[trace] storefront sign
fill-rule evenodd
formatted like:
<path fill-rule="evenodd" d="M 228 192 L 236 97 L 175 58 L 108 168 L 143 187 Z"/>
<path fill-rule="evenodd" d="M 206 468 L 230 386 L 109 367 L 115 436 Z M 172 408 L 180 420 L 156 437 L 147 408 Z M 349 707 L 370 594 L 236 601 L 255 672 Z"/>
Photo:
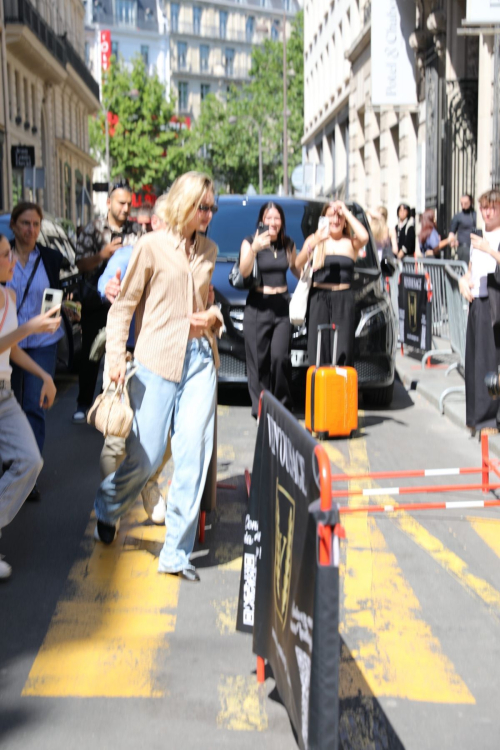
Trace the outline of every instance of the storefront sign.
<path fill-rule="evenodd" d="M 417 95 L 415 73 L 415 55 L 409 44 L 409 37 L 415 29 L 416 19 L 416 8 L 414 0 L 373 0 L 371 18 L 371 62 L 372 104 L 376 106 L 406 106 L 417 105 Z"/>
<path fill-rule="evenodd" d="M 466 22 L 470 24 L 500 24 L 500 0 L 467 0 Z"/>
<path fill-rule="evenodd" d="M 111 30 L 104 30 L 100 32 L 101 61 L 101 68 L 103 72 L 108 70 L 110 65 L 111 49 Z"/>
<path fill-rule="evenodd" d="M 12 168 L 16 169 L 33 168 L 35 165 L 35 146 L 30 146 L 17 145 L 11 147 L 11 160 Z"/>

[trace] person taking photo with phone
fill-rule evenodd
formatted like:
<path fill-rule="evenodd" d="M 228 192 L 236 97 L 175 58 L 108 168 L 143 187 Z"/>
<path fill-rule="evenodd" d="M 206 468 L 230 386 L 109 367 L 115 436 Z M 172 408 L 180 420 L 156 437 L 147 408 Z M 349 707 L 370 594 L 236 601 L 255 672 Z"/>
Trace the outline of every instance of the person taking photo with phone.
<path fill-rule="evenodd" d="M 342 201 L 332 201 L 323 207 L 321 216 L 326 218 L 328 222 L 321 222 L 318 230 L 307 238 L 303 248 L 297 257 L 296 266 L 302 270 L 308 259 L 312 258 L 313 274 L 308 304 L 308 357 L 310 366 L 317 362 L 317 347 L 318 325 L 325 324 L 335 324 L 338 333 L 337 346 L 337 364 L 344 366 L 353 366 L 355 327 L 354 295 L 351 288 L 355 264 L 359 251 L 369 240 L 368 232 L 357 218 L 347 208 Z M 333 341 L 331 336 L 323 336 L 321 341 L 320 364 L 330 364 L 332 359 Z"/>
<path fill-rule="evenodd" d="M 261 207 L 258 217 L 256 233 L 245 238 L 241 244 L 239 265 L 242 276 L 246 278 L 251 275 L 256 260 L 261 278 L 260 285 L 250 290 L 245 306 L 243 330 L 245 345 L 248 386 L 252 404 L 252 416 L 257 419 L 260 393 L 264 389 L 270 391 L 286 408 L 291 409 L 292 405 L 290 386 L 290 342 L 291 326 L 289 316 L 289 297 L 287 279 L 288 268 L 298 277 L 295 267 L 296 249 L 293 240 L 286 235 L 285 217 L 282 207 L 274 202 L 268 202 Z"/>
<path fill-rule="evenodd" d="M 82 275 L 81 297 L 82 307 L 81 315 L 82 337 L 82 346 L 79 373 L 79 390 L 76 409 L 71 420 L 78 424 L 86 424 L 86 414 L 93 402 L 100 362 L 89 359 L 92 344 L 99 331 L 106 326 L 109 305 L 106 300 L 102 300 L 97 289 L 98 280 L 105 268 L 108 261 L 120 246 L 131 245 L 143 234 L 144 230 L 140 224 L 129 219 L 132 202 L 132 190 L 126 181 L 120 179 L 110 185 L 107 202 L 107 214 L 105 218 L 97 218 L 90 222 L 79 235 L 76 248 L 76 264 Z"/>
<path fill-rule="evenodd" d="M 19 325 L 16 310 L 18 303 L 14 290 L 1 285 L 12 282 L 17 261 L 16 254 L 5 237 L 0 235 L 0 471 L 0 537 L 3 528 L 9 524 L 33 489 L 43 463 L 34 433 L 12 390 L 11 379 L 13 367 L 21 368 L 33 379 L 39 381 L 38 396 L 38 405 L 41 410 L 52 407 L 56 392 L 52 376 L 18 344 L 24 340 L 35 336 L 54 335 L 62 322 L 60 316 L 53 317 L 58 308 L 52 308 L 46 314 L 36 316 Z M 0 580 L 8 578 L 11 574 L 11 566 L 0 557 Z"/>
<path fill-rule="evenodd" d="M 500 262 L 500 190 L 491 189 L 480 196 L 479 205 L 485 228 L 483 232 L 473 228 L 470 236 L 471 244 L 469 269 L 459 282 L 459 288 L 463 297 L 470 303 L 466 336 L 465 369 L 466 404 L 466 424 L 473 433 L 484 429 L 490 432 L 497 432 L 499 425 L 498 403 L 491 399 L 484 381 L 488 372 L 497 372 L 500 361 L 500 335 L 499 326 L 492 327 L 492 322 L 487 280 L 488 274 L 493 273 Z"/>
<path fill-rule="evenodd" d="M 7 281 L 7 287 L 15 291 L 17 316 L 20 326 L 41 313 L 45 289 L 60 289 L 59 275 L 63 258 L 62 254 L 57 250 L 40 245 L 37 241 L 40 232 L 43 215 L 42 209 L 37 203 L 21 202 L 16 205 L 11 213 L 10 226 L 14 235 L 11 245 L 17 259 L 11 280 Z M 45 410 L 40 405 L 41 379 L 13 363 L 11 382 L 12 389 L 32 428 L 40 452 L 42 455 L 45 439 Z M 20 346 L 41 368 L 53 377 L 55 373 L 57 358 L 57 344 L 64 334 L 63 329 L 58 325 L 54 330 L 32 333 L 21 341 Z M 39 488 L 35 485 L 28 500 L 40 500 Z"/>

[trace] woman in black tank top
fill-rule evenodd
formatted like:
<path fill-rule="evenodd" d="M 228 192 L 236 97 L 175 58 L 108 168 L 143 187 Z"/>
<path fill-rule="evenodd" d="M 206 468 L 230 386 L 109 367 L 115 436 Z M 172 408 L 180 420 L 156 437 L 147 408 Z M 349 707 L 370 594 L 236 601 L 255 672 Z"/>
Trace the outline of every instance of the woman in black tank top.
<path fill-rule="evenodd" d="M 252 403 L 252 415 L 257 419 L 260 393 L 264 389 L 268 390 L 286 407 L 291 409 L 290 376 L 290 343 L 291 329 L 289 317 L 289 298 L 286 274 L 289 268 L 295 273 L 296 248 L 293 242 L 285 233 L 285 218 L 282 207 L 271 201 L 261 207 L 257 222 L 257 232 L 243 239 L 240 252 L 240 272 L 247 278 L 252 272 L 256 258 L 261 276 L 261 286 L 249 292 L 244 312 L 244 332 L 248 385 Z"/>
<path fill-rule="evenodd" d="M 312 258 L 313 268 L 313 278 L 309 296 L 307 320 L 308 330 L 308 356 L 310 366 L 317 363 L 317 346 L 318 326 L 322 324 L 335 324 L 338 332 L 337 353 L 337 364 L 345 366 L 354 366 L 354 344 L 355 322 L 354 296 L 351 288 L 358 251 L 368 242 L 369 236 L 364 226 L 353 215 L 341 201 L 326 203 L 320 216 L 328 218 L 328 223 L 307 238 L 303 248 L 297 257 L 296 267 L 302 269 L 308 260 Z M 330 364 L 332 360 L 333 342 L 331 336 L 323 335 L 321 341 L 320 364 Z"/>

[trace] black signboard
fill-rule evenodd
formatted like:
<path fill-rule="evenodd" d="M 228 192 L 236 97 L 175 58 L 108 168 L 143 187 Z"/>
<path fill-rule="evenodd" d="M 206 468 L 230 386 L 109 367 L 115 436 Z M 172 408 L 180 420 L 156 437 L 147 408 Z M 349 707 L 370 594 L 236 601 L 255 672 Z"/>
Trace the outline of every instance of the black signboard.
<path fill-rule="evenodd" d="M 314 453 L 317 443 L 276 399 L 264 392 L 253 467 L 248 511 L 245 521 L 243 558 L 236 629 L 253 633 L 253 652 L 268 661 L 272 668 L 278 691 L 296 731 L 300 749 L 336 750 L 338 743 L 338 671 L 339 647 L 338 618 L 339 612 L 338 539 L 334 538 L 336 551 L 331 566 L 319 566 L 317 549 L 317 522 L 337 524 L 338 510 L 331 511 L 328 519 L 321 518 L 316 500 L 319 495 L 317 460 Z"/>
<path fill-rule="evenodd" d="M 13 168 L 16 169 L 33 168 L 35 165 L 35 146 L 28 146 L 18 145 L 11 147 L 11 163 Z"/>
<path fill-rule="evenodd" d="M 401 273 L 399 284 L 399 334 L 401 342 L 418 350 L 426 352 L 432 350 L 432 304 L 428 290 L 429 284 L 428 277 L 424 274 Z"/>

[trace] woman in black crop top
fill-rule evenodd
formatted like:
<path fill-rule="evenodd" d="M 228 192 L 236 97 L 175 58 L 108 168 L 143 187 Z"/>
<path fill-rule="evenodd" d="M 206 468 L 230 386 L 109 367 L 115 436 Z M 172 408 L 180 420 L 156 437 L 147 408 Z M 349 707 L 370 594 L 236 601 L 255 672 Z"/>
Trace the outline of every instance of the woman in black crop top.
<path fill-rule="evenodd" d="M 313 278 L 309 298 L 307 319 L 308 323 L 308 350 L 309 364 L 316 364 L 318 324 L 335 324 L 338 332 L 337 353 L 337 364 L 345 366 L 353 366 L 355 322 L 354 296 L 351 288 L 355 264 L 359 250 L 368 242 L 369 236 L 367 231 L 340 200 L 325 205 L 320 216 L 328 217 L 329 223 L 307 238 L 303 248 L 297 257 L 296 266 L 301 270 L 312 256 Z M 333 341 L 330 336 L 323 334 L 321 341 L 320 364 L 330 364 L 332 359 Z"/>
<path fill-rule="evenodd" d="M 257 418 L 260 393 L 264 389 L 269 390 L 286 408 L 291 408 L 290 377 L 290 341 L 289 298 L 286 274 L 289 268 L 297 275 L 295 268 L 296 249 L 294 243 L 285 233 L 285 219 L 282 207 L 272 201 L 261 207 L 257 222 L 258 232 L 243 239 L 240 252 L 240 271 L 244 277 L 250 276 L 256 257 L 261 275 L 261 286 L 249 292 L 244 312 L 244 331 L 248 384 L 252 405 L 252 415 Z"/>

